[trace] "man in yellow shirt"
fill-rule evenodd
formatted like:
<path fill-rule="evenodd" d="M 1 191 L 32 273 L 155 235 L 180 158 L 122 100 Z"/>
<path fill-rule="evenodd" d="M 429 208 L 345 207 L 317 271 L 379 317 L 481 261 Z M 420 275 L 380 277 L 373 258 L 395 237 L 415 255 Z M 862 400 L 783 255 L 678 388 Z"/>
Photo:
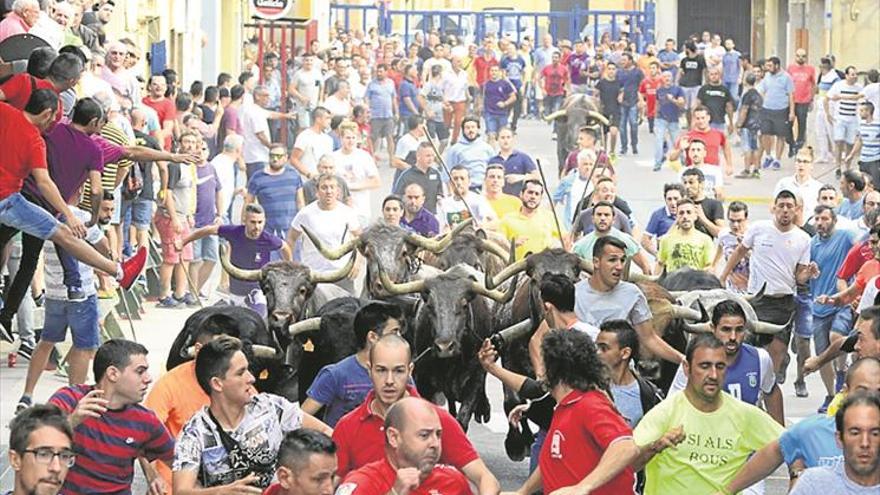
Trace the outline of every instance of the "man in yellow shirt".
<path fill-rule="evenodd" d="M 657 273 L 662 273 L 665 266 L 666 272 L 671 272 L 683 267 L 688 267 L 698 270 L 705 270 L 709 268 L 714 258 L 715 247 L 712 238 L 694 228 L 697 216 L 697 207 L 691 199 L 682 199 L 678 204 L 677 211 L 676 226 L 660 239 L 660 245 L 658 255 Z"/>
<path fill-rule="evenodd" d="M 634 430 L 634 439 L 642 452 L 635 464 L 635 470 L 645 465 L 646 481 L 644 495 L 689 494 L 709 494 L 722 491 L 747 461 L 750 455 L 778 438 L 785 429 L 762 410 L 722 392 L 727 364 L 724 344 L 712 334 L 700 334 L 688 343 L 684 368 L 688 376 L 688 384 L 684 391 L 673 394 L 645 415 Z"/>
<path fill-rule="evenodd" d="M 556 224 L 551 214 L 540 206 L 544 193 L 544 188 L 539 180 L 530 179 L 525 181 L 523 189 L 520 194 L 521 207 L 517 211 L 509 213 L 501 218 L 498 230 L 507 240 L 514 242 L 516 259 L 523 259 L 527 253 L 538 253 L 549 247 L 559 247 L 559 233 L 556 228 Z"/>
<path fill-rule="evenodd" d="M 509 213 L 514 213 L 520 210 L 521 201 L 515 196 L 503 193 L 503 187 L 505 183 L 505 170 L 503 164 L 497 163 L 487 165 L 484 183 L 484 196 L 496 214 L 497 218 L 501 219 Z"/>

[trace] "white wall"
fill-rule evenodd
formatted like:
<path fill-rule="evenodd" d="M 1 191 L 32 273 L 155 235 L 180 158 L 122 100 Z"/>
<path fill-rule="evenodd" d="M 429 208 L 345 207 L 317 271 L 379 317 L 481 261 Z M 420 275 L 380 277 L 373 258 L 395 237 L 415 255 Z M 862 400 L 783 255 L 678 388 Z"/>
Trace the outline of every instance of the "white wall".
<path fill-rule="evenodd" d="M 667 38 L 672 38 L 678 40 L 678 0 L 657 0 L 655 17 L 656 31 L 655 39 L 659 50 L 662 49 Z"/>

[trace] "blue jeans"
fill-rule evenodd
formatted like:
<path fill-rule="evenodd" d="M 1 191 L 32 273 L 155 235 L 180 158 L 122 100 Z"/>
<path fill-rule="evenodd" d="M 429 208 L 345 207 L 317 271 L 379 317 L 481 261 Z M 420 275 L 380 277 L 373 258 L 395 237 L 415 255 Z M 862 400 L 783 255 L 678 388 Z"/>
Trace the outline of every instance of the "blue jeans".
<path fill-rule="evenodd" d="M 49 239 L 54 236 L 61 225 L 59 221 L 43 208 L 29 201 L 20 193 L 14 193 L 0 200 L 0 223 L 9 227 L 43 240 Z"/>
<path fill-rule="evenodd" d="M 739 100 L 739 82 L 726 82 L 722 84 L 730 91 L 733 100 L 734 106 L 738 108 Z"/>
<path fill-rule="evenodd" d="M 655 139 L 654 162 L 657 165 L 664 163 L 664 143 L 668 143 L 669 149 L 673 147 L 680 131 L 678 121 L 667 121 L 658 117 L 655 121 Z M 669 135 L 668 141 L 666 138 L 667 131 Z"/>
<path fill-rule="evenodd" d="M 546 438 L 547 431 L 543 429 L 539 429 L 536 435 L 533 443 L 530 449 L 530 462 L 529 471 L 530 475 L 538 466 L 539 455 L 544 442 Z"/>
<path fill-rule="evenodd" d="M 627 134 L 627 128 L 629 127 L 630 136 L 634 150 L 638 144 L 638 108 L 636 105 L 630 106 L 621 105 L 620 112 L 620 130 L 621 150 L 627 150 L 629 142 Z"/>

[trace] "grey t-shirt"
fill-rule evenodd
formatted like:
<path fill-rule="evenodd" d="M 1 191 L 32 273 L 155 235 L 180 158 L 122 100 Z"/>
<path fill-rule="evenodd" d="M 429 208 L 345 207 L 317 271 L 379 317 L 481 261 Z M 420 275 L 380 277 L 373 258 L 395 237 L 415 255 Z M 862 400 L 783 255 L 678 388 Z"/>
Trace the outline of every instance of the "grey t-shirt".
<path fill-rule="evenodd" d="M 583 280 L 575 284 L 575 310 L 578 320 L 598 327 L 605 321 L 613 319 L 625 319 L 635 326 L 651 319 L 652 315 L 645 297 L 635 284 L 622 281 L 612 290 L 608 292 L 599 292 L 594 290 L 587 280 Z"/>
<path fill-rule="evenodd" d="M 826 495 L 832 493 L 836 495 L 875 495 L 880 493 L 880 485 L 866 486 L 857 485 L 846 476 L 843 463 L 833 468 L 820 467 L 809 468 L 803 472 L 790 495 Z"/>
<path fill-rule="evenodd" d="M 644 412 L 641 401 L 641 395 L 638 380 L 633 380 L 632 384 L 619 386 L 611 383 L 611 390 L 614 400 L 614 404 L 631 429 L 635 427 L 644 415 Z"/>

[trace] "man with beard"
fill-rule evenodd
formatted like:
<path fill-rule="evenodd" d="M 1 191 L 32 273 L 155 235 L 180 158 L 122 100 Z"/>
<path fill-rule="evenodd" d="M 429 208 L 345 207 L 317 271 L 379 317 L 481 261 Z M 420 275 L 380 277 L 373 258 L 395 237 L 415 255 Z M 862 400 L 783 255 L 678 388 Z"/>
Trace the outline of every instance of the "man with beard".
<path fill-rule="evenodd" d="M 685 369 L 688 385 L 682 393 L 674 394 L 646 414 L 634 430 L 634 438 L 642 453 L 634 464 L 635 469 L 646 466 L 646 495 L 678 493 L 714 493 L 729 483 L 754 451 L 762 448 L 777 438 L 784 431 L 783 427 L 758 408 L 721 391 L 726 378 L 728 357 L 724 344 L 713 335 L 701 334 L 690 340 L 686 351 L 687 359 Z"/>
<path fill-rule="evenodd" d="M 15 471 L 13 490 L 5 493 L 9 495 L 55 495 L 60 491 L 69 469 L 75 462 L 76 458 L 73 448 L 73 432 L 66 416 L 54 406 L 39 405 L 27 409 L 17 414 L 10 424 L 9 453 L 10 467 Z"/>
<path fill-rule="evenodd" d="M 400 400 L 390 408 L 384 422 L 385 440 L 385 458 L 366 465 L 348 474 L 343 484 L 337 490 L 337 495 L 383 495 L 390 492 L 400 495 L 421 495 L 440 492 L 446 495 L 468 495 L 472 493 L 466 478 L 454 467 L 438 464 L 442 450 L 441 437 L 443 430 L 435 407 L 423 399 L 411 397 Z"/>
<path fill-rule="evenodd" d="M 439 232 L 439 224 L 436 217 L 427 210 L 425 206 L 426 200 L 424 191 L 421 185 L 417 183 L 412 183 L 404 188 L 403 195 L 404 210 L 400 225 L 406 229 L 410 230 L 424 236 L 431 237 L 436 236 Z"/>
<path fill-rule="evenodd" d="M 496 153 L 490 144 L 479 137 L 480 123 L 476 117 L 469 116 L 464 118 L 461 127 L 461 135 L 458 141 L 447 150 L 445 156 L 445 162 L 450 171 L 458 166 L 462 166 L 468 171 L 470 178 L 470 189 L 478 192 L 482 187 L 488 162 Z"/>
<path fill-rule="evenodd" d="M 714 258 L 715 247 L 712 238 L 696 229 L 695 224 L 697 217 L 696 206 L 692 200 L 686 198 L 679 201 L 676 212 L 677 218 L 676 227 L 661 238 L 659 244 L 657 272 L 661 274 L 665 271 L 672 272 L 684 267 L 689 267 L 695 270 L 707 270 L 711 265 Z"/>
<path fill-rule="evenodd" d="M 706 177 L 702 170 L 692 167 L 685 170 L 681 177 L 682 184 L 684 185 L 686 196 L 693 201 L 696 207 L 697 218 L 695 226 L 696 229 L 714 238 L 718 236 L 721 230 L 724 226 L 724 206 L 719 200 L 706 197 Z"/>
<path fill-rule="evenodd" d="M 32 406 L 32 396 L 36 385 L 49 360 L 50 355 L 55 345 L 64 341 L 69 327 L 73 338 L 73 347 L 68 356 L 68 381 L 71 386 L 86 382 L 89 362 L 100 344 L 100 318 L 96 293 L 94 268 L 76 260 L 79 278 L 83 281 L 84 300 L 69 300 L 67 288 L 63 284 L 62 268 L 53 243 L 47 243 L 44 248 L 46 296 L 45 309 L 45 320 L 39 341 L 30 360 L 23 394 L 17 406 L 17 411 Z M 89 227 L 85 240 L 105 256 L 110 254 L 110 246 L 100 227 L 109 225 L 114 209 L 114 196 L 108 191 L 104 191 L 96 224 Z M 82 222 L 87 222 L 90 215 L 83 210 L 74 208 L 73 212 Z"/>
<path fill-rule="evenodd" d="M 263 169 L 255 172 L 248 181 L 247 187 L 248 191 L 245 200 L 245 204 L 258 202 L 266 212 L 266 231 L 284 240 L 291 223 L 298 211 L 296 202 L 291 200 L 302 186 L 300 175 L 293 167 L 288 164 L 288 156 L 285 146 L 280 143 L 272 143 L 269 152 L 269 164 Z"/>
<path fill-rule="evenodd" d="M 508 240 L 514 242 L 516 259 L 523 259 L 527 253 L 536 253 L 557 245 L 554 237 L 558 238 L 560 234 L 557 230 L 553 219 L 548 211 L 540 208 L 544 193 L 542 183 L 534 179 L 527 179 L 519 196 L 522 205 L 517 212 L 509 213 L 500 219 L 498 231 Z"/>
<path fill-rule="evenodd" d="M 834 492 L 839 494 L 856 495 L 875 493 L 880 489 L 880 398 L 877 394 L 859 393 L 848 397 L 843 403 L 835 418 L 838 441 L 843 450 L 844 462 L 834 468 L 824 467 L 815 467 L 805 470 L 799 482 L 791 493 L 795 495 L 816 495 Z"/>
<path fill-rule="evenodd" d="M 817 265 L 810 265 L 810 237 L 794 223 L 799 203 L 795 192 L 785 189 L 776 194 L 773 207 L 774 219 L 756 222 L 747 231 L 742 242 L 732 253 L 720 277 L 722 284 L 726 283 L 728 277 L 740 260 L 751 250 L 748 292 L 753 295 L 762 290 L 764 296 L 752 302 L 759 319 L 776 324 L 787 324 L 796 308 L 794 296 L 797 284 L 804 284 L 819 274 Z M 791 335 L 790 325 L 784 331 L 773 336 L 759 336 L 754 340 L 760 347 L 766 347 L 773 360 L 779 384 L 785 382 L 785 368 L 790 360 L 787 349 Z"/>
<path fill-rule="evenodd" d="M 415 387 L 409 384 L 414 365 L 409 345 L 406 340 L 396 334 L 382 336 L 372 347 L 369 356 L 369 371 L 373 386 L 362 404 L 339 420 L 333 432 L 333 438 L 339 448 L 337 455 L 339 476 L 351 482 L 347 477 L 353 470 L 352 479 L 364 481 L 376 462 L 383 462 L 383 445 L 388 440 L 390 411 L 394 405 L 408 397 L 419 397 Z M 441 439 L 438 431 L 432 430 L 431 436 L 437 434 L 438 446 L 435 460 L 458 468 L 475 485 L 481 495 L 498 495 L 501 486 L 480 458 L 463 430 L 452 415 L 438 406 L 430 406 L 439 418 L 438 422 L 443 434 Z M 349 495 L 356 487 L 343 490 L 343 484 L 337 494 Z M 382 492 L 369 491 L 364 493 L 385 493 L 389 491 L 387 485 Z M 398 491 L 402 495 L 409 491 Z"/>
<path fill-rule="evenodd" d="M 755 406 L 763 399 L 767 411 L 779 424 L 784 425 L 783 401 L 781 391 L 775 381 L 775 376 L 769 354 L 763 349 L 744 343 L 746 332 L 746 315 L 740 304 L 733 300 L 720 301 L 713 309 L 711 319 L 712 333 L 724 344 L 727 360 L 724 389 L 734 397 Z M 687 386 L 688 380 L 683 367 L 680 367 L 671 386 L 669 394 L 684 390 Z"/>
<path fill-rule="evenodd" d="M 74 431 L 74 451 L 79 461 L 71 468 L 63 486 L 63 494 L 130 493 L 134 474 L 134 459 L 142 457 L 149 461 L 160 460 L 169 464 L 174 455 L 174 440 L 153 412 L 141 404 L 152 380 L 148 370 L 147 349 L 139 343 L 121 339 L 113 339 L 104 343 L 97 351 L 93 366 L 95 385 L 80 384 L 61 388 L 47 401 L 69 415 L 69 422 Z M 155 473 L 147 473 L 147 480 L 152 486 L 156 477 Z M 108 445 L 112 445 L 112 452 L 108 452 Z"/>
<path fill-rule="evenodd" d="M 215 488 L 215 493 L 259 494 L 262 488 L 267 488 L 274 476 L 278 451 L 285 434 L 305 427 L 328 434 L 332 431 L 328 426 L 301 410 L 298 405 L 276 395 L 256 392 L 254 385 L 255 379 L 249 370 L 248 360 L 243 351 L 241 341 L 236 338 L 222 335 L 202 346 L 196 355 L 195 372 L 199 386 L 210 398 L 210 404 L 196 413 L 184 426 L 174 455 L 173 476 L 173 492 L 178 495 L 190 495 L 204 492 L 203 488 Z"/>

